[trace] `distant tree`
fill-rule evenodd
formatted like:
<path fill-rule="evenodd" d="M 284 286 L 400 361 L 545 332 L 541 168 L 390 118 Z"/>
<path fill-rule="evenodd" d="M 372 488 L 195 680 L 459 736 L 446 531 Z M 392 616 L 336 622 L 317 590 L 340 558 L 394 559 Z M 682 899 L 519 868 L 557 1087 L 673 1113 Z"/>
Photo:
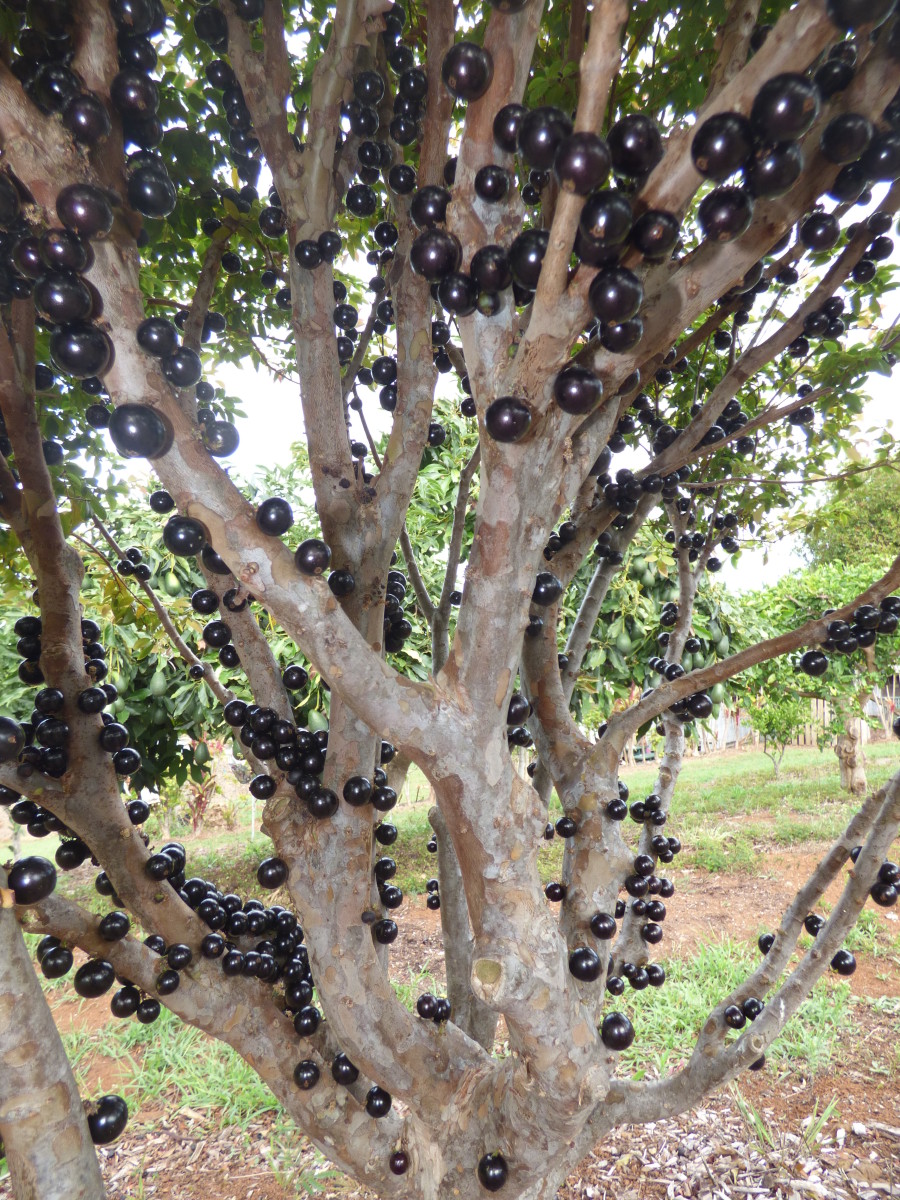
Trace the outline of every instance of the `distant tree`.
<path fill-rule="evenodd" d="M 804 548 L 812 566 L 839 563 L 886 565 L 891 561 L 900 542 L 900 463 L 886 462 L 870 470 L 863 470 L 830 485 L 827 499 L 811 515 L 803 534 Z"/>
<path fill-rule="evenodd" d="M 769 696 L 761 695 L 748 710 L 747 714 L 750 724 L 762 736 L 762 751 L 772 761 L 775 779 L 779 779 L 780 769 L 787 747 L 795 741 L 803 727 L 809 721 L 810 709 L 809 702 L 796 693 L 787 692 Z"/>

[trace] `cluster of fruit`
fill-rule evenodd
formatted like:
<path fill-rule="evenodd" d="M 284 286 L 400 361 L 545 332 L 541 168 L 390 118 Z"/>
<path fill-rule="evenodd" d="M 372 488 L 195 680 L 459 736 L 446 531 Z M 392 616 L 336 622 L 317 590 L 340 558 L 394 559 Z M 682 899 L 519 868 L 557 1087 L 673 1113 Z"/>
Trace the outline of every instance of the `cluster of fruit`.
<path fill-rule="evenodd" d="M 21 768 L 35 769 L 54 778 L 62 777 L 68 766 L 67 746 L 70 734 L 69 724 L 61 715 L 66 706 L 66 698 L 58 688 L 46 687 L 35 695 L 35 708 L 28 721 L 18 726 L 5 716 L 0 720 L 16 727 L 18 734 L 9 736 L 20 743 L 16 754 Z M 81 627 L 85 672 L 94 683 L 74 697 L 75 705 L 80 713 L 100 713 L 104 725 L 99 738 L 100 748 L 113 755 L 113 763 L 118 774 L 124 776 L 134 774 L 141 765 L 140 755 L 128 745 L 128 731 L 102 710 L 118 698 L 114 685 L 102 682 L 108 672 L 105 649 L 99 641 L 100 627 L 91 619 L 82 619 Z M 18 668 L 19 680 L 30 686 L 37 686 L 45 680 L 40 665 L 42 620 L 35 616 L 22 616 L 16 622 L 14 628 L 18 635 L 17 648 L 23 659 Z"/>
<path fill-rule="evenodd" d="M 900 897 L 900 866 L 894 862 L 886 860 L 881 864 L 877 878 L 870 891 L 871 898 L 878 906 L 887 908 L 895 905 Z M 851 859 L 855 864 L 862 850 L 862 846 L 855 846 L 851 852 Z M 895 733 L 900 737 L 900 727 L 895 719 Z"/>
<path fill-rule="evenodd" d="M 852 614 L 852 623 L 839 619 L 831 621 L 826 628 L 826 637 L 821 643 L 821 649 L 809 649 L 799 658 L 798 669 L 811 677 L 821 677 L 828 671 L 829 660 L 825 652 L 849 655 L 859 649 L 873 646 L 878 636 L 886 636 L 896 633 L 900 619 L 900 596 L 888 596 L 881 601 L 879 607 L 867 604 L 859 606 Z M 835 610 L 826 610 L 825 617 Z"/>

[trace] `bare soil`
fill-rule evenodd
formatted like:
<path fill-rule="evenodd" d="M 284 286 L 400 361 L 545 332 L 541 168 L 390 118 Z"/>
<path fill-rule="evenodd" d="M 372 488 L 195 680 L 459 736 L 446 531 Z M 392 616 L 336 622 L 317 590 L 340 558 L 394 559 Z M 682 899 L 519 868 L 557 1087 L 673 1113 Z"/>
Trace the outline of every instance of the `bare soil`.
<path fill-rule="evenodd" d="M 743 1076 L 739 1089 L 763 1120 L 755 1132 L 730 1091 L 711 1098 L 704 1108 L 675 1120 L 616 1130 L 564 1185 L 560 1200 L 677 1200 L 692 1197 L 714 1200 L 808 1200 L 873 1200 L 900 1195 L 900 1004 L 878 1013 L 870 1004 L 859 1004 L 853 1012 L 858 1034 L 844 1044 L 839 1062 L 814 1077 L 771 1069 Z M 217 1127 L 209 1115 L 157 1102 L 134 1114 L 122 1139 L 100 1153 L 110 1200 L 284 1200 L 311 1193 L 323 1198 L 367 1195 L 346 1178 L 333 1170 L 300 1138 L 286 1144 L 278 1114 L 262 1116 L 248 1131 Z M 674 872 L 678 892 L 669 906 L 666 941 L 675 955 L 688 955 L 702 943 L 720 936 L 753 941 L 762 928 L 775 928 L 799 878 L 804 878 L 819 856 L 813 849 L 769 854 L 763 874 L 719 876 L 699 870 Z M 413 981 L 424 968 L 440 983 L 444 974 L 439 912 L 425 909 L 423 897 L 407 903 L 391 963 L 399 978 Z M 896 911 L 876 910 L 880 955 L 857 954 L 858 970 L 849 982 L 855 994 L 872 999 L 900 997 L 900 957 L 895 948 L 900 926 Z M 60 1030 L 91 1032 L 111 1022 L 106 998 L 91 1002 L 59 1001 L 54 1010 Z M 128 1063 L 94 1053 L 87 1076 L 94 1095 L 113 1090 L 129 1073 Z M 834 1100 L 835 1114 L 813 1138 L 809 1122 Z M 9 1182 L 0 1185 L 0 1200 L 10 1200 Z"/>

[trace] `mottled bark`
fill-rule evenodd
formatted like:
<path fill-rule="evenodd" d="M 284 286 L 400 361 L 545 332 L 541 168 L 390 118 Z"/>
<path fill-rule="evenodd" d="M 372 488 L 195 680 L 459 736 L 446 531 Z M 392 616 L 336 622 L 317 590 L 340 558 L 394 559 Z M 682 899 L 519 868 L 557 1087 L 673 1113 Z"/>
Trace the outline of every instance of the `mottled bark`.
<path fill-rule="evenodd" d="M 841 788 L 855 796 L 864 795 L 867 788 L 867 784 L 863 746 L 864 740 L 863 732 L 864 722 L 860 717 L 848 717 L 843 731 L 838 736 L 835 743 L 835 752 L 840 766 Z"/>
<path fill-rule="evenodd" d="M 105 1193 L 82 1102 L 58 1032 L 16 920 L 12 891 L 6 890 L 6 872 L 0 867 L 0 1076 L 0 1132 L 16 1200 L 101 1200 Z"/>
<path fill-rule="evenodd" d="M 441 906 L 440 911 L 444 945 L 447 995 L 452 1007 L 452 1019 L 456 1025 L 488 1051 L 493 1048 L 499 1016 L 473 994 L 471 981 L 474 945 L 462 876 L 446 823 L 439 809 L 434 807 L 428 815 L 436 837 Z"/>

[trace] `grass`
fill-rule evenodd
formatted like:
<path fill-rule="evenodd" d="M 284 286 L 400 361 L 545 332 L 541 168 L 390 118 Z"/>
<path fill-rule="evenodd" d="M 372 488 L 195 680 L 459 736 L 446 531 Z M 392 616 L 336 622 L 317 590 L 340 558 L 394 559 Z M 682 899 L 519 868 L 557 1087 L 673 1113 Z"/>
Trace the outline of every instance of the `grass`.
<path fill-rule="evenodd" d="M 117 1064 L 121 1080 L 116 1089 L 127 1099 L 138 1122 L 142 1109 L 158 1107 L 160 1101 L 171 1114 L 183 1108 L 208 1116 L 217 1125 L 245 1132 L 264 1115 L 278 1112 L 277 1102 L 252 1069 L 232 1049 L 185 1025 L 164 1009 L 158 1021 L 149 1027 L 133 1022 L 112 1021 L 101 1029 L 78 1030 L 64 1035 L 64 1044 L 83 1093 L 96 1054 Z M 711 1009 L 751 971 L 758 958 L 744 945 L 725 939 L 702 948 L 693 957 L 666 961 L 667 983 L 663 989 L 630 990 L 614 1004 L 629 1013 L 638 1034 L 632 1047 L 621 1056 L 632 1077 L 659 1076 L 679 1067 L 688 1057 L 698 1031 Z M 774 1066 L 799 1068 L 806 1075 L 815 1075 L 833 1061 L 839 1038 L 853 1031 L 851 992 L 848 984 L 830 979 L 820 983 L 767 1055 Z M 426 967 L 415 981 L 394 985 L 400 1000 L 411 1010 L 418 995 L 437 986 Z M 285 1120 L 276 1123 L 271 1136 L 273 1161 L 284 1161 L 283 1149 L 291 1142 Z"/>
<path fill-rule="evenodd" d="M 838 764 L 832 752 L 805 748 L 788 749 L 779 781 L 773 780 L 768 760 L 757 750 L 686 760 L 681 772 L 667 832 L 676 833 L 685 847 L 679 865 L 717 873 L 757 871 L 767 850 L 813 846 L 834 839 L 852 815 L 855 803 L 840 790 Z M 191 852 L 191 873 L 214 879 L 221 888 L 243 894 L 257 891 L 255 871 L 259 861 L 272 852 L 271 841 L 261 833 L 249 838 L 249 801 L 236 801 L 237 828 L 230 830 L 208 828 L 198 840 L 173 830 L 173 837 L 183 837 Z M 436 873 L 436 859 L 425 849 L 432 832 L 428 819 L 431 796 L 421 772 L 413 766 L 398 806 L 385 818 L 397 826 L 400 836 L 389 852 L 399 866 L 394 882 L 408 895 L 424 893 L 426 881 Z M 880 786 L 898 765 L 898 749 L 894 743 L 876 743 L 865 748 L 870 786 Z M 106 911 L 106 901 L 94 892 L 92 872 L 86 869 L 65 878 L 64 891 L 96 913 Z M 655 783 L 655 765 L 648 764 L 622 770 L 634 800 L 651 792 Z M 557 838 L 540 848 L 538 864 L 543 883 L 560 877 L 562 846 Z M 38 840 L 23 836 L 22 851 L 52 857 L 58 841 L 54 836 Z M 628 820 L 622 830 L 633 846 L 639 829 Z M 554 794 L 549 808 L 551 821 L 562 812 Z"/>
<path fill-rule="evenodd" d="M 628 989 L 617 1005 L 630 1016 L 636 1031 L 635 1042 L 621 1057 L 634 1077 L 641 1078 L 648 1073 L 663 1076 L 689 1056 L 699 1031 L 709 1012 L 748 976 L 758 963 L 758 956 L 744 944 L 726 938 L 703 946 L 690 958 L 665 961 L 667 977 L 665 987 L 638 992 Z M 799 1067 L 807 1074 L 817 1074 L 831 1063 L 839 1040 L 853 1029 L 850 985 L 828 977 L 819 984 L 767 1053 L 768 1062 Z"/>
<path fill-rule="evenodd" d="M 821 806 L 846 803 L 840 790 L 838 764 L 833 752 L 798 747 L 787 750 L 779 780 L 773 780 L 770 763 L 760 751 L 751 751 L 687 759 L 680 775 L 677 791 L 681 808 L 697 815 L 742 816 L 753 814 L 779 815 L 786 807 L 797 813 L 815 815 L 821 813 Z M 878 787 L 899 766 L 897 745 L 889 742 L 869 744 L 865 749 L 869 784 Z M 623 769 L 622 776 L 636 796 L 643 790 L 650 791 L 655 774 L 654 763 Z"/>
<path fill-rule="evenodd" d="M 139 1109 L 163 1098 L 171 1112 L 185 1105 L 196 1112 L 214 1114 L 216 1124 L 244 1128 L 264 1113 L 277 1111 L 277 1102 L 255 1071 L 228 1046 L 183 1023 L 164 1008 L 158 1020 L 149 1027 L 134 1021 L 112 1021 L 100 1030 L 76 1030 L 63 1035 L 64 1045 L 82 1092 L 95 1054 L 117 1063 L 122 1075 L 121 1093 Z"/>
<path fill-rule="evenodd" d="M 680 861 L 680 865 L 702 869 L 710 873 L 732 871 L 752 872 L 757 868 L 759 858 L 748 835 L 739 831 L 732 831 L 723 826 L 719 826 L 707 832 L 696 832 L 690 836 L 682 825 L 683 840 L 687 848 Z"/>

